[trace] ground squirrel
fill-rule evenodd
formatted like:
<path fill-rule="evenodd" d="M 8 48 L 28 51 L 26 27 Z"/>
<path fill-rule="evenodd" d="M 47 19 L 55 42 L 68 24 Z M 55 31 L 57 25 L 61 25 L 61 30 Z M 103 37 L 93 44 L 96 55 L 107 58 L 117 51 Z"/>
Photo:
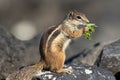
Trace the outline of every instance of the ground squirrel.
<path fill-rule="evenodd" d="M 29 66 L 24 68 L 9 75 L 6 80 L 31 80 L 32 78 L 33 77 L 37 75 L 41 70 L 46 69 L 47 69 L 53 72 L 59 73 L 64 72 L 68 73 L 72 71 L 71 70 L 66 68 L 65 70 L 63 67 L 65 59 L 66 55 L 65 57 L 65 50 L 71 40 L 76 38 L 81 37 L 84 32 L 85 28 L 83 27 L 86 23 L 90 22 L 89 21 L 86 16 L 82 13 L 78 11 L 74 10 L 72 11 L 70 11 L 67 16 L 65 20 L 60 24 L 56 26 L 52 27 L 51 27 L 43 33 L 43 34 L 40 41 L 40 49 L 39 47 L 40 51 L 41 59 L 39 63 L 32 66 Z"/>

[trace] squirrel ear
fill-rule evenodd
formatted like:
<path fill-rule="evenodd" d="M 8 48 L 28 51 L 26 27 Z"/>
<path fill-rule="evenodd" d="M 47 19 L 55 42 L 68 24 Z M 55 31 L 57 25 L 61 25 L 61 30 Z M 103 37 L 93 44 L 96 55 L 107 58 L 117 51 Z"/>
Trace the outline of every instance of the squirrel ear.
<path fill-rule="evenodd" d="M 68 19 L 72 19 L 73 17 L 73 11 L 70 11 L 67 16 Z"/>

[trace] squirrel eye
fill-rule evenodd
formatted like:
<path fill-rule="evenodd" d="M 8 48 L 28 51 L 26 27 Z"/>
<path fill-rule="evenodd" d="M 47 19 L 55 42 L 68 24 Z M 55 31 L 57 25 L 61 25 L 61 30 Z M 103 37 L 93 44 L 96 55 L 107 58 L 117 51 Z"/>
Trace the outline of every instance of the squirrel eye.
<path fill-rule="evenodd" d="M 77 16 L 77 19 L 81 19 L 81 17 L 79 16 Z"/>

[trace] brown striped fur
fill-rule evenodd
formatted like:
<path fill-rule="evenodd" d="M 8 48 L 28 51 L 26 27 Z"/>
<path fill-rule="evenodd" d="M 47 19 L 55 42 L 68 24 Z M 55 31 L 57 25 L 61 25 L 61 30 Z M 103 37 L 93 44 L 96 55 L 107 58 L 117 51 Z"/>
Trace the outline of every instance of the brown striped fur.
<path fill-rule="evenodd" d="M 43 33 L 43 34 L 40 41 L 40 49 L 39 47 L 40 51 L 41 59 L 39 63 L 35 65 L 24 68 L 22 70 L 18 71 L 17 72 L 10 75 L 8 77 L 6 80 L 31 80 L 32 78 L 33 77 L 37 75 L 37 73 L 43 69 L 47 69 L 54 72 L 58 73 L 65 72 L 71 72 L 71 70 L 67 69 L 63 69 L 63 67 L 65 59 L 66 55 L 65 57 L 65 52 L 66 48 L 68 45 L 70 41 L 71 40 L 76 38 L 81 37 L 84 32 L 84 28 L 83 27 L 87 21 L 88 23 L 89 21 L 85 16 L 83 13 L 79 12 L 74 10 L 75 11 L 71 11 L 67 16 L 67 17 L 61 24 L 54 27 L 51 27 Z M 81 25 L 82 27 L 79 30 L 79 28 Z"/>

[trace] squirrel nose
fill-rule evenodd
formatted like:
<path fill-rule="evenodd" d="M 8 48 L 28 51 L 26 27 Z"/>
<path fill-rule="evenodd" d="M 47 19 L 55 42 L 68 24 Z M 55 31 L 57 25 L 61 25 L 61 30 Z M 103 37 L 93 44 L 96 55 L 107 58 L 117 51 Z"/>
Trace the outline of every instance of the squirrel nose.
<path fill-rule="evenodd" d="M 89 23 L 89 20 L 87 18 L 86 22 Z"/>
<path fill-rule="evenodd" d="M 83 20 L 85 23 L 89 23 L 90 22 L 87 18 Z"/>
<path fill-rule="evenodd" d="M 87 23 L 91 22 L 87 19 L 83 20 Z"/>

